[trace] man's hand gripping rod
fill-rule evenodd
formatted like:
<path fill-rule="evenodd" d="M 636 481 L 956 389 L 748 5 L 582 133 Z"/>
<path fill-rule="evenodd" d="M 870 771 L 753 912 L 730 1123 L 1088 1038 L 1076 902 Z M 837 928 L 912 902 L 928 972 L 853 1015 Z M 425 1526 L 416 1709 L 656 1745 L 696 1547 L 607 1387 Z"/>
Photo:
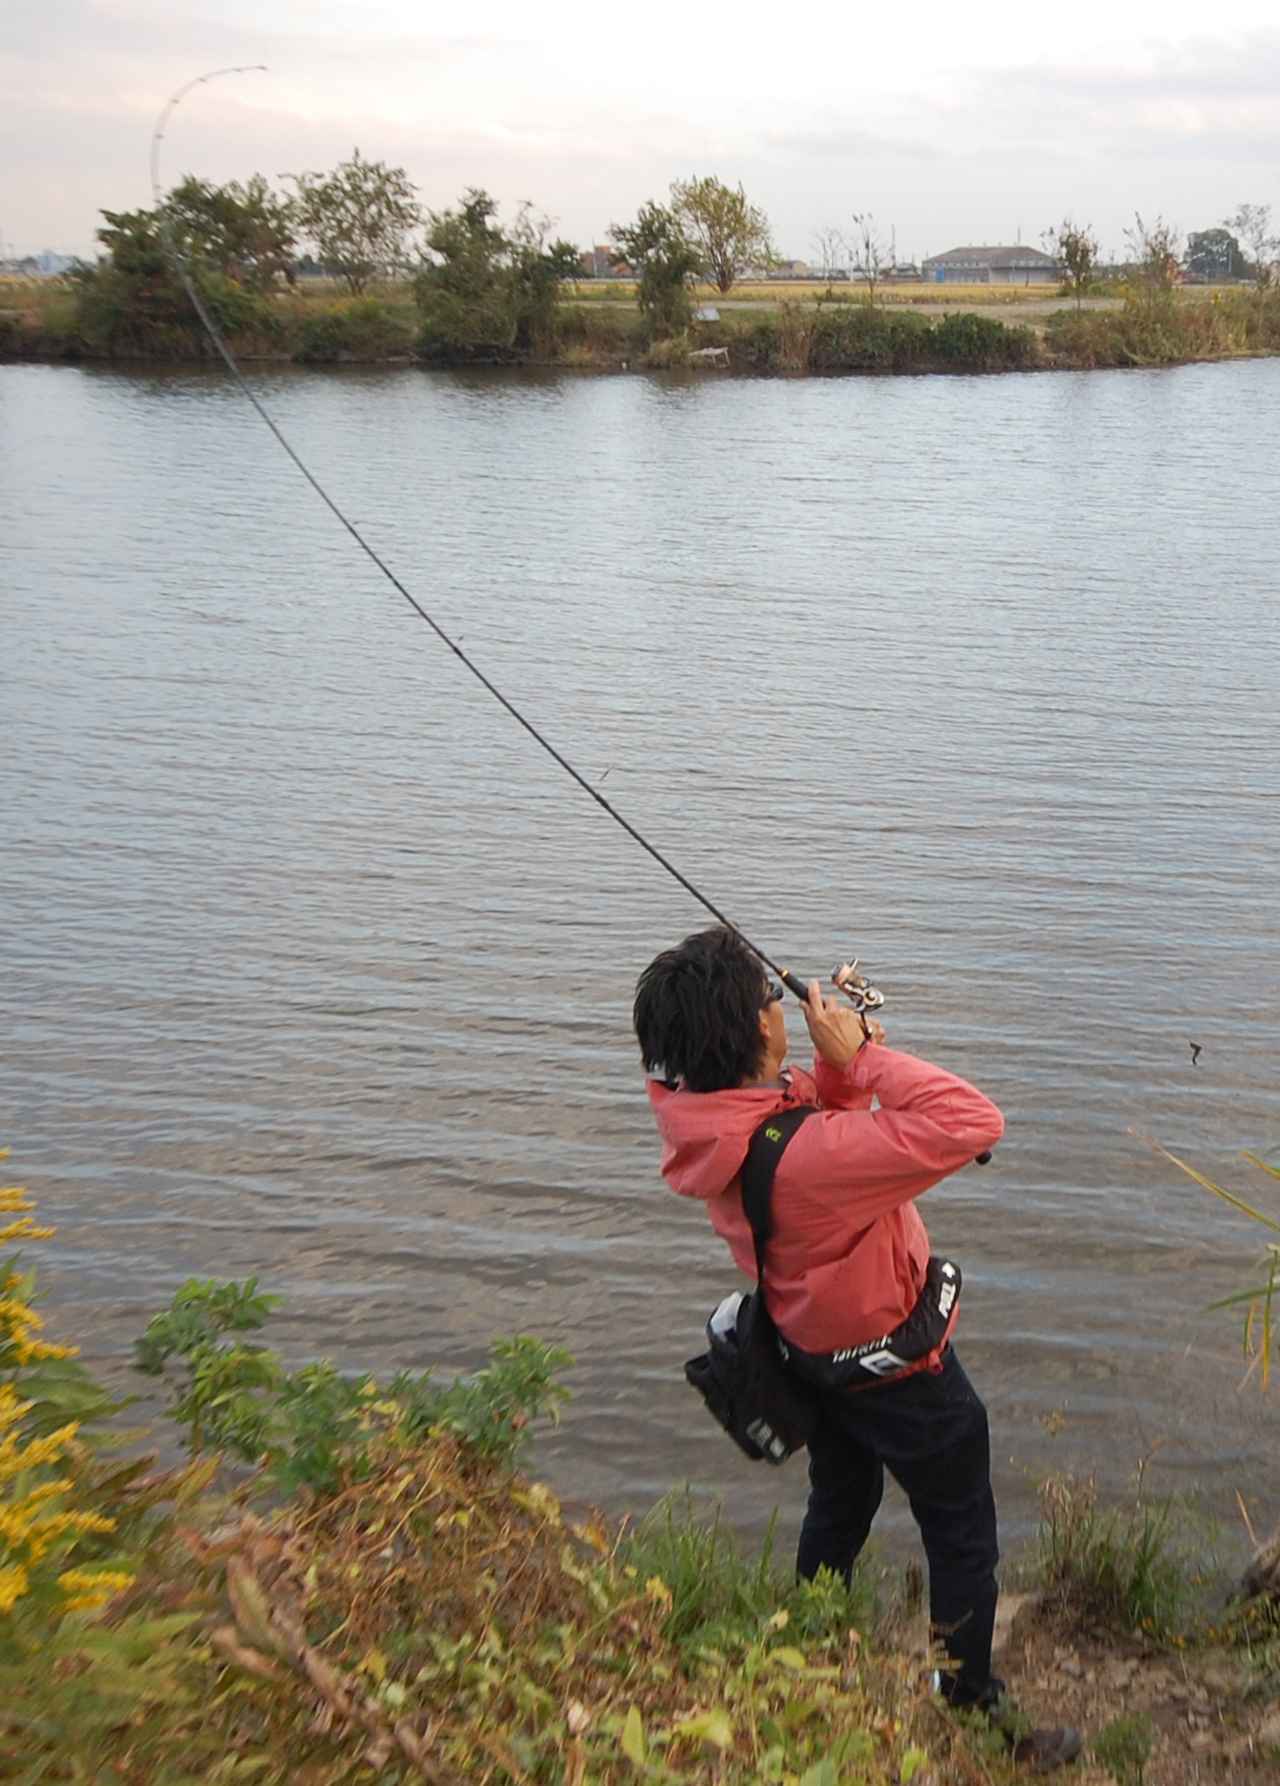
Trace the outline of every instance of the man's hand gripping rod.
<path fill-rule="evenodd" d="M 859 963 L 856 957 L 849 962 L 838 964 L 832 971 L 831 979 L 834 986 L 847 997 L 862 1020 L 864 1036 L 870 1040 L 864 1013 L 881 1009 L 885 1002 L 884 994 L 869 983 L 866 977 L 857 972 Z M 802 1002 L 808 1002 L 808 990 L 805 984 L 789 971 L 781 970 L 780 977 L 787 989 Z M 975 1157 L 975 1163 L 986 1165 L 992 1160 L 992 1152 L 985 1151 Z"/>

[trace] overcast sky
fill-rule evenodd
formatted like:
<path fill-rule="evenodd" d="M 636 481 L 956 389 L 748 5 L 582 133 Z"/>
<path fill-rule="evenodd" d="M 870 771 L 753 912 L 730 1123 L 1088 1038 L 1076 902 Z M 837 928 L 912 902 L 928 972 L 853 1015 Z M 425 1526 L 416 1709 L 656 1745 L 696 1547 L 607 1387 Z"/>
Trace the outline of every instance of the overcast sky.
<path fill-rule="evenodd" d="M 148 151 L 155 114 L 182 82 L 226 63 L 266 63 L 269 69 L 196 88 L 176 114 L 164 148 L 166 185 L 190 171 L 216 181 L 330 166 L 352 150 L 405 165 L 427 204 L 443 208 L 468 185 L 486 186 L 507 207 L 529 197 L 580 244 L 595 240 L 679 176 L 709 172 L 742 184 L 767 211 L 781 252 L 808 257 L 815 229 L 869 209 L 906 259 L 968 242 L 1030 241 L 1069 212 L 1117 249 L 1134 209 L 1163 214 L 1185 230 L 1213 225 L 1243 200 L 1280 203 L 1280 15 L 1275 1 L 1083 0 L 1053 8 L 998 0 L 927 0 L 873 8 L 846 0 L 722 8 L 689 0 L 586 5 L 576 0 L 478 0 L 448 8 L 399 0 L 0 0 L 0 233 L 9 251 L 90 250 L 98 211 L 149 204 Z"/>

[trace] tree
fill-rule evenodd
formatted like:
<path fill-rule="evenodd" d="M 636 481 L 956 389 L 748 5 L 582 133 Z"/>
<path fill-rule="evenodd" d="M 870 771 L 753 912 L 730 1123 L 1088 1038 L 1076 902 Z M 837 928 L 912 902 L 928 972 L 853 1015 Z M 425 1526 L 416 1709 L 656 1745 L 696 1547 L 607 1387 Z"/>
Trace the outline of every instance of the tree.
<path fill-rule="evenodd" d="M 357 147 L 350 158 L 327 174 L 312 172 L 289 176 L 298 190 L 298 229 L 313 242 L 318 259 L 345 281 L 351 292 L 361 294 L 373 279 L 390 275 L 408 264 L 408 235 L 422 220 L 422 213 L 405 169 L 363 159 Z"/>
<path fill-rule="evenodd" d="M 1140 213 L 1135 212 L 1135 224 L 1125 234 L 1140 285 L 1147 296 L 1153 300 L 1168 296 L 1176 283 L 1180 267 L 1180 239 L 1178 230 L 1158 215 L 1149 226 Z"/>
<path fill-rule="evenodd" d="M 1277 268 L 1276 264 L 1280 251 L 1280 238 L 1271 233 L 1271 205 L 1246 203 L 1240 205 L 1232 216 L 1225 220 L 1225 227 L 1233 231 L 1247 245 L 1254 278 L 1260 289 L 1265 289 L 1275 281 Z"/>
<path fill-rule="evenodd" d="M 577 276 L 577 248 L 563 240 L 547 242 L 552 220 L 535 213 L 530 203 L 523 203 L 509 232 L 497 224 L 497 204 L 484 189 L 467 189 L 457 209 L 428 213 L 426 256 L 414 284 L 422 328 L 420 347 L 429 358 L 503 361 L 548 345 L 562 281 Z"/>
<path fill-rule="evenodd" d="M 766 213 L 748 203 L 740 183 L 735 190 L 713 176 L 694 177 L 686 181 L 673 181 L 671 188 L 671 209 L 688 238 L 696 245 L 708 272 L 721 293 L 728 293 L 737 277 L 754 266 L 768 263 L 774 258 Z"/>
<path fill-rule="evenodd" d="M 290 197 L 274 193 L 263 176 L 255 173 L 244 187 L 238 181 L 219 186 L 189 175 L 166 198 L 164 208 L 174 235 L 189 262 L 203 263 L 225 276 L 256 290 L 267 290 L 281 274 L 291 279 L 298 207 Z"/>
<path fill-rule="evenodd" d="M 1225 226 L 1189 233 L 1184 264 L 1187 271 L 1202 280 L 1215 281 L 1246 277 L 1248 273 L 1248 266 L 1236 237 Z"/>
<path fill-rule="evenodd" d="M 612 224 L 609 234 L 620 256 L 639 273 L 637 297 L 640 309 L 659 339 L 687 327 L 691 313 L 689 285 L 703 270 L 703 260 L 697 247 L 685 233 L 682 222 L 672 208 L 646 202 L 631 225 Z"/>
<path fill-rule="evenodd" d="M 842 273 L 849 251 L 848 243 L 842 231 L 834 226 L 822 226 L 814 232 L 812 240 L 823 278 L 830 280 L 838 273 Z"/>
<path fill-rule="evenodd" d="M 852 251 L 852 271 L 866 282 L 868 293 L 868 303 L 874 307 L 876 286 L 888 259 L 886 245 L 876 230 L 875 219 L 871 213 L 852 213 L 852 222 L 856 231 Z"/>
<path fill-rule="evenodd" d="M 495 221 L 498 206 L 485 190 L 468 188 L 457 210 L 428 213 L 425 242 L 427 253 L 414 283 L 422 330 L 421 348 L 429 355 L 460 353 L 465 357 L 512 348 L 514 332 L 510 315 L 509 294 L 502 276 L 507 246 L 505 237 Z"/>
<path fill-rule="evenodd" d="M 168 279 L 170 270 L 161 228 L 161 219 L 156 211 L 146 209 L 129 212 L 101 211 L 105 222 L 96 232 L 97 240 L 106 248 L 112 268 L 119 273 L 143 280 L 163 281 Z"/>
<path fill-rule="evenodd" d="M 1075 298 L 1077 310 L 1081 308 L 1083 298 L 1095 275 L 1099 252 L 1098 242 L 1090 227 L 1077 225 L 1067 217 L 1058 228 L 1045 231 L 1044 238 L 1047 249 L 1063 266 L 1065 275 L 1064 282 Z"/>
<path fill-rule="evenodd" d="M 167 203 L 160 211 L 102 212 L 104 222 L 96 234 L 108 255 L 95 266 L 78 264 L 71 273 L 76 292 L 77 327 L 85 340 L 112 349 L 206 351 L 205 331 L 180 279 L 172 257 L 174 241 L 187 260 L 187 269 L 213 319 L 228 334 L 243 328 L 272 329 L 274 318 L 266 301 L 239 280 L 226 276 L 204 236 L 176 230 L 167 218 Z"/>
<path fill-rule="evenodd" d="M 562 284 L 577 278 L 580 268 L 577 246 L 563 238 L 549 239 L 553 219 L 534 211 L 529 201 L 522 201 L 508 235 L 509 262 L 518 349 L 529 351 L 549 343 Z"/>

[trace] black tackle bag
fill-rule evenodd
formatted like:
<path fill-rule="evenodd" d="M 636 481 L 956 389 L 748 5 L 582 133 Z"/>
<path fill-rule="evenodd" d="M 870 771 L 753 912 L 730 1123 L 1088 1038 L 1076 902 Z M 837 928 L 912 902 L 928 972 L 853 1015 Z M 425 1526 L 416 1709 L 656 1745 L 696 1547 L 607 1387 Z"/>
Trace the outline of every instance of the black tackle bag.
<path fill-rule="evenodd" d="M 707 1323 L 708 1350 L 684 1365 L 686 1379 L 703 1398 L 710 1412 L 749 1459 L 779 1465 L 807 1443 L 816 1426 L 819 1402 L 813 1388 L 789 1371 L 780 1337 L 765 1304 L 762 1286 L 764 1249 L 771 1227 L 771 1192 L 776 1167 L 790 1139 L 815 1107 L 799 1105 L 772 1116 L 755 1131 L 740 1175 L 744 1213 L 751 1227 L 755 1246 L 757 1286 L 751 1294 L 726 1297 Z"/>

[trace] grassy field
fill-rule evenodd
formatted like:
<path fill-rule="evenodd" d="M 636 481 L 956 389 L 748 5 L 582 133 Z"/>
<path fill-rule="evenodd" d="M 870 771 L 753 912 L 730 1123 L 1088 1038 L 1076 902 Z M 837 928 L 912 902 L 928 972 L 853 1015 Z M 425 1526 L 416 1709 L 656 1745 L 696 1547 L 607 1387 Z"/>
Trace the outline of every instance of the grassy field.
<path fill-rule="evenodd" d="M 875 302 L 887 305 L 945 304 L 950 307 L 992 306 L 1002 308 L 1059 297 L 1054 286 L 1012 287 L 921 282 L 909 284 L 877 284 Z M 813 304 L 823 300 L 845 303 L 866 301 L 866 285 L 856 281 L 828 283 L 822 279 L 807 281 L 765 281 L 737 283 L 724 297 L 713 286 L 701 284 L 694 289 L 697 303 L 762 305 L 775 308 L 784 303 Z M 636 286 L 624 282 L 588 280 L 568 288 L 574 302 L 633 303 Z"/>

